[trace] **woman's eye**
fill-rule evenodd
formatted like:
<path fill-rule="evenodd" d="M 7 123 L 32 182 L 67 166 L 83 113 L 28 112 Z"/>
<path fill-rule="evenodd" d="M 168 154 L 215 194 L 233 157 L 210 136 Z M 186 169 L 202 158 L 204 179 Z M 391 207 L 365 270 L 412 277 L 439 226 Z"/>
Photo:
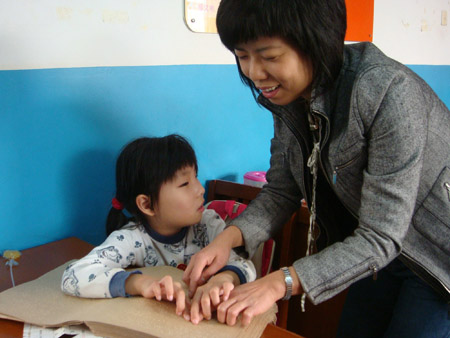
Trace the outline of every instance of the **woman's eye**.
<path fill-rule="evenodd" d="M 246 55 L 241 55 L 235 54 L 236 56 L 239 60 L 243 60 L 247 59 L 248 56 Z"/>

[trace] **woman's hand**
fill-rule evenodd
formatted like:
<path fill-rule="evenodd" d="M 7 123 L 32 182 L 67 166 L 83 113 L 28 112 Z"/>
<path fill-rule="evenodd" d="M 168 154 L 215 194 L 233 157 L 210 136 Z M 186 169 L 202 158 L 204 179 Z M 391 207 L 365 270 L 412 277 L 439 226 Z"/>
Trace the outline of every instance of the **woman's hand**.
<path fill-rule="evenodd" d="M 273 304 L 284 296 L 286 292 L 286 288 L 282 271 L 278 270 L 252 282 L 238 286 L 232 291 L 229 299 L 222 302 L 217 308 L 217 318 L 219 322 L 234 326 L 239 315 L 242 314 L 242 325 L 247 326 L 254 317 L 268 310 Z"/>
<path fill-rule="evenodd" d="M 193 295 L 198 285 L 202 285 L 213 275 L 226 264 L 229 258 L 231 249 L 234 247 L 242 245 L 243 240 L 240 230 L 234 226 L 230 226 L 221 233 L 207 246 L 193 256 L 192 257 L 183 275 L 183 281 L 189 286 L 189 296 Z"/>
<path fill-rule="evenodd" d="M 176 315 L 182 315 L 186 309 L 186 295 L 179 282 L 174 282 L 171 276 L 165 276 L 159 280 L 147 275 L 135 274 L 129 276 L 125 283 L 126 292 L 131 295 L 140 295 L 145 298 L 154 298 L 159 301 L 164 300 L 171 301 L 171 302 L 175 300 L 176 304 Z"/>
<path fill-rule="evenodd" d="M 229 298 L 230 294 L 234 287 L 234 285 L 239 283 L 239 277 L 233 272 L 229 271 L 225 271 L 212 277 L 207 283 L 202 286 L 198 287 L 191 302 L 191 312 L 190 319 L 193 324 L 198 324 L 203 318 L 210 320 L 212 316 L 212 311 L 214 311 L 221 302 L 226 300 Z"/>

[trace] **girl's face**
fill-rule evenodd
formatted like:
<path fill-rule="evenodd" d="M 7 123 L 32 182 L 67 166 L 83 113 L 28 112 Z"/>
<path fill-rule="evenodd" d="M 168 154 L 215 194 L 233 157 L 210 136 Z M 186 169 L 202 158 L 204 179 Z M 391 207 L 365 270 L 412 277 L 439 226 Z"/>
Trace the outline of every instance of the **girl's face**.
<path fill-rule="evenodd" d="M 204 196 L 205 191 L 198 179 L 196 171 L 194 167 L 186 167 L 177 171 L 174 178 L 170 181 L 165 182 L 161 187 L 159 195 L 159 199 L 154 208 L 155 215 L 150 224 L 153 229 L 162 235 L 171 235 L 177 233 L 181 228 L 199 223 L 201 219 L 204 208 Z"/>
<path fill-rule="evenodd" d="M 306 99 L 310 99 L 312 78 L 312 64 L 309 58 L 303 55 L 282 39 L 275 37 L 265 37 L 250 42 L 239 44 L 235 49 L 235 53 L 239 61 L 241 69 L 245 76 L 252 80 L 256 87 L 260 90 L 263 95 L 273 103 L 279 105 L 286 105 L 301 97 Z"/>

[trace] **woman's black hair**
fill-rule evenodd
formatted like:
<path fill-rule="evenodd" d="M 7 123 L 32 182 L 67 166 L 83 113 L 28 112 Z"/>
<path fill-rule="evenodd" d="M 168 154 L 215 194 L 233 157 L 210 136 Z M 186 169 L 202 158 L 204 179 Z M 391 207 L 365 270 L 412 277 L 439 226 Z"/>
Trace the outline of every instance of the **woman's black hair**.
<path fill-rule="evenodd" d="M 194 166 L 196 173 L 198 170 L 197 160 L 194 150 L 187 140 L 179 135 L 174 134 L 163 137 L 145 137 L 139 138 L 129 143 L 124 147 L 119 156 L 116 163 L 116 198 L 131 215 L 139 222 L 146 222 L 136 203 L 136 196 L 143 194 L 150 197 L 150 208 L 153 208 L 158 201 L 160 189 L 163 184 L 173 179 L 177 171 L 186 167 Z M 111 208 L 106 221 L 106 231 L 108 235 L 115 230 L 119 229 L 127 223 L 128 219 L 121 210 Z"/>
<path fill-rule="evenodd" d="M 313 66 L 313 72 L 312 89 L 316 90 L 315 95 L 319 95 L 331 87 L 339 74 L 343 60 L 343 52 L 346 29 L 346 13 L 345 0 L 222 0 L 217 11 L 216 25 L 222 42 L 233 54 L 236 46 L 241 43 L 251 42 L 263 37 L 278 37 L 283 39 L 302 54 L 310 58 Z M 250 87 L 255 98 L 260 93 L 251 80 L 244 75 L 240 67 L 238 57 L 236 59 L 240 76 L 243 83 Z"/>

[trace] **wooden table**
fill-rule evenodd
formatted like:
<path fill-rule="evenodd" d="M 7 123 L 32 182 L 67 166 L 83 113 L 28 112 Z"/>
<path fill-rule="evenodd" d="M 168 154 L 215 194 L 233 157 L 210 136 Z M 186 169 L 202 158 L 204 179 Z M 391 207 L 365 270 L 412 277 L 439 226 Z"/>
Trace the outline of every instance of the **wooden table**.
<path fill-rule="evenodd" d="M 20 257 L 18 266 L 13 267 L 14 280 L 16 285 L 35 279 L 61 265 L 70 260 L 80 258 L 86 255 L 93 247 L 92 245 L 75 237 L 71 237 L 22 251 L 22 256 Z M 9 320 L 0 319 L 0 338 L 21 338 L 23 335 L 23 323 Z M 269 324 L 263 333 L 262 338 L 276 338 L 280 337 L 293 338 L 301 338 L 301 336 L 271 324 Z M 12 287 L 12 284 L 10 276 L 9 267 L 5 265 L 5 262 L 2 258 L 0 266 L 0 292 Z"/>

